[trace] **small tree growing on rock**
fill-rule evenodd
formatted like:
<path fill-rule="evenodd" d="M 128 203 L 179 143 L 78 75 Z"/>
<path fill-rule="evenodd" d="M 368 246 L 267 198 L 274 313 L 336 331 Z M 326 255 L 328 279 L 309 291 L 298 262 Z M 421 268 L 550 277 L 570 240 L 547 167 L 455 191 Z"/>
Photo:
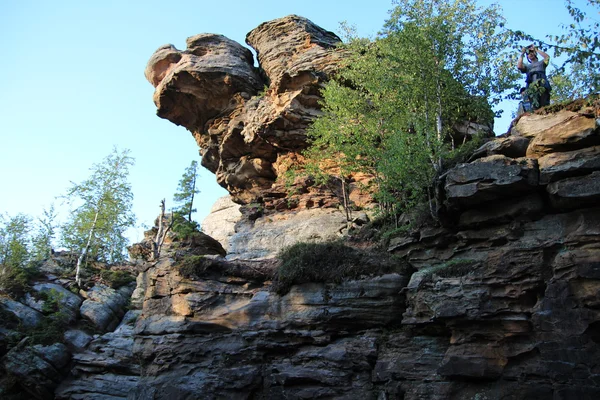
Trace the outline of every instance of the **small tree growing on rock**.
<path fill-rule="evenodd" d="M 174 202 L 180 205 L 173 209 L 173 232 L 177 233 L 183 236 L 187 235 L 199 228 L 199 224 L 192 220 L 192 213 L 197 211 L 193 206 L 195 197 L 200 191 L 197 187 L 198 170 L 198 163 L 194 159 L 186 169 L 179 182 L 177 190 L 173 197 Z"/>
<path fill-rule="evenodd" d="M 120 151 L 115 148 L 100 164 L 95 164 L 89 169 L 93 172 L 89 178 L 80 183 L 73 183 L 64 197 L 72 207 L 72 212 L 70 218 L 62 228 L 62 242 L 64 246 L 78 255 L 76 267 L 76 283 L 81 286 L 81 268 L 90 258 L 111 263 L 124 261 L 127 241 L 124 235 L 126 229 L 134 225 L 135 219 L 132 209 L 133 195 L 128 181 L 129 169 L 135 161 L 129 154 L 129 150 Z"/>

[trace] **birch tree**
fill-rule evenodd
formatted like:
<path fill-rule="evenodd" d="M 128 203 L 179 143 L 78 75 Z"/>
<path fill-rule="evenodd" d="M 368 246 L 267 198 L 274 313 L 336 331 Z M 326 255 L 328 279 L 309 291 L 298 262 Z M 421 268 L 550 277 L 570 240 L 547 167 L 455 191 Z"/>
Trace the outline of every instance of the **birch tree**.
<path fill-rule="evenodd" d="M 129 169 L 135 161 L 129 154 L 129 150 L 120 151 L 115 148 L 100 164 L 95 164 L 90 168 L 91 174 L 89 178 L 79 183 L 72 183 L 64 197 L 72 208 L 71 215 L 68 221 L 62 228 L 62 244 L 77 255 L 76 278 L 77 283 L 81 286 L 81 271 L 84 265 L 90 260 L 95 260 L 111 263 L 123 261 L 125 257 L 125 248 L 127 244 L 127 240 L 124 235 L 126 229 L 134 225 L 135 219 L 132 209 L 133 195 L 128 181 Z"/>
<path fill-rule="evenodd" d="M 504 21 L 498 7 L 477 8 L 473 0 L 399 0 L 384 28 L 384 32 L 375 41 L 355 40 L 345 46 L 348 57 L 336 78 L 323 89 L 323 115 L 317 119 L 309 131 L 311 146 L 306 154 L 311 164 L 327 158 L 344 174 L 357 171 L 373 175 L 375 196 L 385 213 L 396 214 L 429 197 L 431 205 L 433 194 L 430 189 L 433 177 L 441 172 L 442 164 L 454 123 L 466 120 L 493 120 L 490 105 L 500 101 L 503 92 L 511 87 L 518 76 L 507 57 L 509 35 L 501 31 Z"/>

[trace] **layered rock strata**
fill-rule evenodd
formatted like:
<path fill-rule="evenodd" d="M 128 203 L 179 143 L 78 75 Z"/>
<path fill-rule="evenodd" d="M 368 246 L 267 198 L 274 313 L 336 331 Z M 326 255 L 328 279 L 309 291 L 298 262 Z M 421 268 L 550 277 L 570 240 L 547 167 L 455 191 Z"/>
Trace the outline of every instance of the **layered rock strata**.
<path fill-rule="evenodd" d="M 600 355 L 600 213 L 595 185 L 583 186 L 583 182 L 596 182 L 599 127 L 585 134 L 587 141 L 552 147 L 563 151 L 528 157 L 538 135 L 551 135 L 556 115 L 522 117 L 514 137 L 497 139 L 475 152 L 474 161 L 457 166 L 443 178 L 447 226 L 428 224 L 391 239 L 387 250 L 410 264 L 406 274 L 370 276 L 341 283 L 309 283 L 293 286 L 287 294 L 279 296 L 269 289 L 276 261 L 224 261 L 208 247 L 185 250 L 169 243 L 161 259 L 141 266 L 135 301 L 142 311 L 122 352 L 94 345 L 75 361 L 79 377 L 60 385 L 59 398 L 77 398 L 96 393 L 84 384 L 101 378 L 104 353 L 138 361 L 139 378 L 130 367 L 109 368 L 115 379 L 128 382 L 102 395 L 134 399 L 201 398 L 256 399 L 302 398 L 341 399 L 594 399 L 600 397 L 600 376 L 597 360 Z M 205 260 L 192 269 L 185 267 L 186 254 L 203 255 Z M 570 126 L 586 126 L 589 112 L 583 108 L 574 118 L 583 119 Z M 530 118 L 539 121 L 537 132 L 527 134 Z M 562 128 L 560 136 L 585 136 Z M 253 225 L 257 235 L 266 229 L 261 225 Z M 92 343 L 110 344 L 110 337 Z M 558 184 L 565 192 L 552 189 Z"/>

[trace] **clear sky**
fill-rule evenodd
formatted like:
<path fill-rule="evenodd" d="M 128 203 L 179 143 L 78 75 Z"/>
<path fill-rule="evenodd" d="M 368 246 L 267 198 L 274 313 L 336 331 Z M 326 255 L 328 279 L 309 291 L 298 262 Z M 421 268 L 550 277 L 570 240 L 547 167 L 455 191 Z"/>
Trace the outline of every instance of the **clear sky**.
<path fill-rule="evenodd" d="M 197 145 L 188 131 L 156 116 L 152 96 L 154 89 L 145 79 L 143 73 L 147 60 L 159 46 L 170 42 L 183 51 L 186 38 L 199 33 L 220 33 L 244 45 L 245 34 L 263 22 L 291 14 L 304 16 L 326 29 L 338 32 L 339 22 L 345 20 L 356 25 L 360 36 L 374 36 L 381 27 L 393 5 L 390 0 L 317 0 L 283 1 L 279 0 L 165 1 L 0 0 L 0 43 L 2 51 L 0 70 L 0 212 L 13 215 L 21 212 L 35 216 L 52 203 L 60 204 L 54 198 L 64 193 L 70 181 L 79 182 L 89 176 L 89 167 L 109 154 L 114 146 L 130 149 L 136 163 L 130 174 L 134 195 L 134 211 L 140 224 L 150 225 L 159 211 L 159 201 L 165 197 L 169 208 L 179 179 L 192 160 L 199 160 Z M 562 0 L 505 0 L 501 2 L 510 28 L 524 30 L 538 36 L 560 32 L 559 24 L 570 22 Z M 197 220 L 202 221 L 217 198 L 226 194 L 209 171 L 201 169 Z M 503 133 L 510 122 L 510 113 L 517 106 L 515 101 L 504 103 L 505 116 L 496 123 L 496 133 Z M 141 240 L 141 227 L 129 236 Z M 492 1 L 480 0 L 480 5 L 489 5 Z"/>

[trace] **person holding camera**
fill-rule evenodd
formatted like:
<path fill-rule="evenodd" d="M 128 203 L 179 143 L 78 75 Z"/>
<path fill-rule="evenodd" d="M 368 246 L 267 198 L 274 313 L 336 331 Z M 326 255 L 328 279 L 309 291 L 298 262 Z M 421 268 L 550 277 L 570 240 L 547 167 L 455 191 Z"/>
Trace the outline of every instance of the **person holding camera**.
<path fill-rule="evenodd" d="M 534 110 L 544 106 L 549 105 L 551 88 L 550 84 L 545 72 L 550 59 L 547 53 L 537 48 L 533 44 L 522 48 L 521 54 L 518 60 L 517 67 L 521 72 L 526 74 L 526 93 L 531 102 L 532 107 Z M 523 58 L 526 53 L 529 64 L 523 64 Z M 543 59 L 538 61 L 538 53 Z"/>

